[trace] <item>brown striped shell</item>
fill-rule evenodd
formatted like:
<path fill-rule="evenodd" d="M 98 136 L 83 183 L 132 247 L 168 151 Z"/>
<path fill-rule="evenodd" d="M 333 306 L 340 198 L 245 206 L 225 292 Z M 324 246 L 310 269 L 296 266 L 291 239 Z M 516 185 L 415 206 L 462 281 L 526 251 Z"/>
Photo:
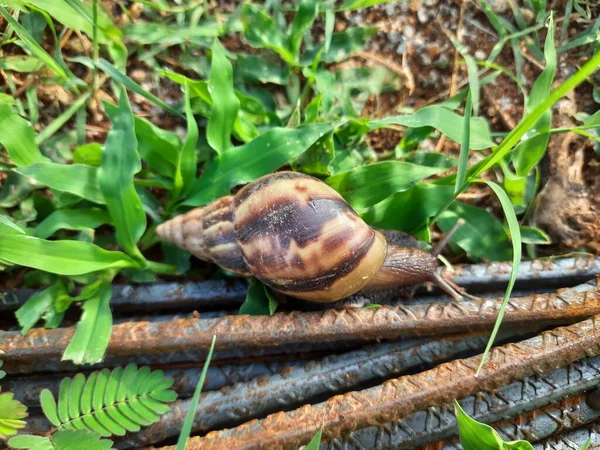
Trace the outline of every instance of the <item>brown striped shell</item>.
<path fill-rule="evenodd" d="M 199 258 L 241 275 L 255 277 L 273 289 L 291 296 L 318 302 L 331 302 L 350 296 L 365 287 L 381 267 L 386 257 L 386 240 L 381 234 L 366 224 L 337 192 L 321 181 L 309 176 L 294 172 L 279 172 L 258 179 L 247 185 L 234 196 L 227 196 L 168 221 L 158 227 L 157 232 L 160 236 L 189 251 Z"/>

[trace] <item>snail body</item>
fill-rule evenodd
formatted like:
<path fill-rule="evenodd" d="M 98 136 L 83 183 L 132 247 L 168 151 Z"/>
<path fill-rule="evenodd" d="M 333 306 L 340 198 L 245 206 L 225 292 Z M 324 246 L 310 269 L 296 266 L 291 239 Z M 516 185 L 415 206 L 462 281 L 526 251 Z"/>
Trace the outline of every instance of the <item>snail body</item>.
<path fill-rule="evenodd" d="M 318 179 L 296 172 L 278 172 L 258 179 L 248 184 L 235 194 L 220 198 L 205 206 L 191 210 L 160 225 L 157 229 L 157 234 L 201 259 L 243 276 L 256 278 L 272 289 L 289 296 L 316 302 L 335 302 L 357 293 L 389 289 L 394 286 L 414 285 L 428 281 L 433 282 L 456 298 L 461 297 L 438 275 L 436 256 L 415 246 L 396 245 L 393 240 L 364 222 L 343 198 L 333 189 Z"/>

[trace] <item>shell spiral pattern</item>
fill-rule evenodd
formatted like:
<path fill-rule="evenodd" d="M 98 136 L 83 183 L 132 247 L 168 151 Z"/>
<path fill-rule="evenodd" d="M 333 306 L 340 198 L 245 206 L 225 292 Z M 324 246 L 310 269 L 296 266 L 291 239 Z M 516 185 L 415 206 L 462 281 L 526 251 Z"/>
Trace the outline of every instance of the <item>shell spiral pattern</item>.
<path fill-rule="evenodd" d="M 258 179 L 242 188 L 236 195 L 221 198 L 202 208 L 194 209 L 159 226 L 157 233 L 200 258 L 242 275 L 255 277 L 273 289 L 291 296 L 313 301 L 326 302 L 336 301 L 358 292 L 373 278 L 386 258 L 386 242 L 384 237 L 365 223 L 338 193 L 320 180 L 295 172 L 279 172 Z"/>

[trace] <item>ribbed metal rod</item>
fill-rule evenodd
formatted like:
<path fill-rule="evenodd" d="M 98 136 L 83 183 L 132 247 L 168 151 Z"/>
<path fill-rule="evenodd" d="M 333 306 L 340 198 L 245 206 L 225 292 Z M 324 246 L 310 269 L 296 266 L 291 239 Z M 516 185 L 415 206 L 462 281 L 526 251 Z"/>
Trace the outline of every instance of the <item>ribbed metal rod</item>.
<path fill-rule="evenodd" d="M 354 309 L 280 313 L 270 316 L 229 316 L 211 319 L 187 318 L 164 322 L 141 321 L 114 325 L 105 363 L 111 365 L 110 360 L 133 356 L 166 355 L 185 350 L 194 352 L 194 358 L 202 357 L 210 345 L 213 335 L 217 336 L 216 352 L 250 352 L 306 345 L 346 344 L 384 339 L 395 339 L 405 336 L 428 336 L 485 329 L 495 323 L 501 300 L 498 299 L 409 306 L 383 307 L 376 309 Z M 552 294 L 538 294 L 510 300 L 504 319 L 504 325 L 523 323 L 567 323 L 600 313 L 600 290 L 596 280 L 588 283 Z M 5 370 L 10 373 L 21 373 L 38 370 L 41 359 L 45 365 L 58 361 L 74 333 L 75 327 L 56 329 L 36 329 L 23 336 L 18 332 L 0 332 L 0 349 L 5 351 Z"/>
<path fill-rule="evenodd" d="M 591 437 L 591 442 L 590 449 L 597 450 L 600 446 L 600 420 L 596 420 L 596 421 L 588 425 L 580 427 L 574 430 L 563 433 L 559 435 L 553 436 L 541 442 L 534 444 L 535 450 L 579 450 L 584 443 Z"/>
<path fill-rule="evenodd" d="M 566 366 L 544 373 L 538 373 L 489 391 L 481 391 L 459 401 L 462 407 L 468 415 L 481 422 L 492 424 L 506 440 L 523 439 L 530 439 L 535 436 L 537 440 L 547 437 L 569 423 L 568 417 L 581 418 L 571 424 L 585 423 L 595 419 L 595 414 L 600 414 L 598 410 L 571 402 L 561 403 L 564 398 L 575 398 L 583 392 L 595 388 L 600 382 L 600 355 L 576 361 Z M 348 449 L 357 450 L 412 449 L 422 446 L 432 450 L 445 448 L 454 449 L 458 441 L 454 436 L 456 432 L 456 421 L 452 402 L 439 407 L 435 406 L 415 412 L 396 421 L 380 426 L 372 426 L 354 431 L 344 438 L 335 438 L 330 442 L 321 446 L 321 450 Z M 509 420 L 497 422 L 509 416 Z M 558 410 L 566 412 L 559 415 Z M 553 420 L 556 415 L 559 419 Z"/>
<path fill-rule="evenodd" d="M 238 307 L 245 299 L 247 284 L 238 278 L 228 280 L 207 280 L 199 282 L 175 282 L 134 285 L 115 285 L 111 306 L 118 312 L 163 309 L 175 309 L 182 310 L 187 308 L 202 310 L 220 308 Z M 552 289 L 562 287 L 570 287 L 588 280 L 600 273 L 600 258 L 586 257 L 542 259 L 522 262 L 519 269 L 516 287 L 538 288 Z M 488 292 L 494 289 L 504 289 L 510 275 L 511 264 L 507 262 L 494 262 L 494 263 L 454 266 L 452 270 L 442 269 L 459 285 L 471 292 Z M 23 304 L 35 291 L 32 288 L 0 293 L 0 313 L 13 311 Z"/>
<path fill-rule="evenodd" d="M 372 388 L 333 397 L 322 403 L 311 406 L 307 405 L 290 412 L 273 414 L 261 420 L 254 420 L 234 428 L 212 432 L 203 437 L 193 437 L 188 444 L 188 449 L 217 450 L 234 448 L 238 450 L 263 449 L 295 449 L 307 443 L 318 430 L 322 428 L 325 442 L 340 436 L 346 436 L 354 430 L 378 424 L 382 425 L 407 416 L 413 412 L 433 406 L 441 406 L 457 398 L 463 398 L 482 390 L 491 390 L 527 376 L 561 367 L 586 356 L 594 356 L 600 353 L 600 315 L 567 327 L 554 329 L 527 340 L 494 348 L 490 353 L 490 359 L 480 373 L 475 375 L 482 356 L 452 361 L 427 371 L 394 379 Z"/>
<path fill-rule="evenodd" d="M 487 334 L 449 336 L 445 338 L 417 343 L 413 340 L 389 344 L 381 344 L 345 354 L 327 357 L 304 366 L 290 369 L 281 374 L 236 385 L 223 391 L 206 393 L 202 396 L 193 427 L 195 433 L 237 425 L 253 418 L 307 403 L 317 399 L 354 389 L 365 383 L 374 384 L 408 371 L 412 371 L 463 355 L 475 354 L 484 348 L 488 338 Z M 178 435 L 190 405 L 190 400 L 176 401 L 170 411 L 149 427 L 122 440 L 118 440 L 118 448 L 137 448 L 141 445 L 153 444 Z M 505 339 L 507 334 L 499 337 Z"/>

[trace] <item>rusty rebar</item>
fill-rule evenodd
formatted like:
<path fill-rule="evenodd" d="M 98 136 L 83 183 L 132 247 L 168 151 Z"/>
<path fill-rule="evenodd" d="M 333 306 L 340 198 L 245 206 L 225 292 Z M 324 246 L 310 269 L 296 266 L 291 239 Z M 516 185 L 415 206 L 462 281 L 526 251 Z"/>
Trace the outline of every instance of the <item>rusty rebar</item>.
<path fill-rule="evenodd" d="M 536 443 L 534 446 L 535 450 L 579 450 L 584 443 L 589 439 L 591 439 L 591 444 L 589 448 L 595 450 L 600 447 L 600 420 L 596 420 L 596 421 L 588 425 L 580 427 L 574 430 L 563 433 L 559 435 L 553 436 L 541 442 Z"/>
<path fill-rule="evenodd" d="M 568 426 L 580 425 L 595 419 L 600 412 L 597 406 L 583 405 L 582 393 L 596 387 L 600 381 L 600 355 L 578 360 L 564 367 L 526 377 L 495 389 L 480 392 L 460 400 L 461 406 L 469 416 L 481 422 L 492 424 L 506 440 L 523 439 L 540 440 Z M 412 449 L 422 446 L 430 450 L 453 449 L 456 443 L 456 423 L 453 404 L 449 403 L 441 406 L 435 406 L 415 412 L 382 426 L 371 426 L 351 432 L 348 436 L 335 438 L 322 446 L 321 450 L 345 449 L 359 450 Z M 566 398 L 571 398 L 570 402 L 562 402 Z"/>
<path fill-rule="evenodd" d="M 192 430 L 197 433 L 237 425 L 254 418 L 314 401 L 321 398 L 354 389 L 366 385 L 374 385 L 399 374 L 430 367 L 435 364 L 463 355 L 474 354 L 484 348 L 488 338 L 487 334 L 480 333 L 472 335 L 457 335 L 418 343 L 414 340 L 373 346 L 360 350 L 328 357 L 297 368 L 291 368 L 280 374 L 239 384 L 221 391 L 207 393 L 202 396 Z M 170 411 L 149 427 L 122 440 L 118 440 L 118 448 L 137 448 L 141 445 L 149 445 L 179 434 L 190 404 L 190 399 L 174 402 Z M 506 339 L 508 335 L 504 334 L 500 339 Z"/>
<path fill-rule="evenodd" d="M 478 375 L 477 370 L 482 356 L 477 356 L 442 364 L 431 370 L 390 380 L 375 387 L 332 397 L 326 401 L 312 406 L 308 405 L 287 413 L 279 412 L 260 420 L 254 420 L 234 428 L 211 432 L 204 436 L 190 439 L 187 449 L 217 450 L 234 448 L 241 450 L 260 449 L 294 449 L 307 443 L 318 430 L 322 429 L 325 442 L 339 436 L 346 436 L 352 431 L 374 425 L 383 425 L 406 416 L 412 412 L 434 406 L 444 405 L 456 398 L 464 398 L 482 389 L 491 390 L 532 374 L 545 372 L 568 364 L 586 356 L 594 356 L 600 353 L 600 316 L 595 316 L 590 319 L 568 326 L 545 332 L 531 339 L 494 348 L 490 353 L 489 360 Z"/>
<path fill-rule="evenodd" d="M 164 322 L 141 321 L 114 325 L 104 364 L 108 367 L 117 362 L 119 366 L 131 356 L 143 356 L 156 363 L 156 355 L 182 354 L 180 361 L 192 352 L 194 360 L 202 358 L 210 345 L 213 335 L 217 336 L 215 359 L 259 352 L 279 351 L 286 348 L 295 349 L 304 346 L 353 345 L 357 343 L 411 336 L 428 336 L 486 329 L 496 321 L 501 299 L 405 306 L 383 307 L 376 309 L 361 309 L 329 310 L 314 312 L 284 312 L 269 316 L 231 316 L 209 319 L 194 317 Z M 552 294 L 539 294 L 513 299 L 509 302 L 504 319 L 504 325 L 524 323 L 567 323 L 600 313 L 600 292 L 597 279 L 574 288 L 564 289 Z M 75 327 L 56 329 L 34 329 L 23 337 L 16 331 L 0 332 L 0 349 L 4 351 L 5 370 L 10 373 L 25 373 L 39 370 L 39 362 L 42 357 L 45 366 L 53 364 L 63 367 L 69 366 L 58 361 L 74 333 Z"/>
<path fill-rule="evenodd" d="M 197 309 L 203 311 L 210 309 L 236 308 L 245 300 L 247 284 L 238 278 L 228 280 L 208 280 L 197 282 L 172 282 L 136 285 L 115 285 L 111 304 L 116 312 L 164 309 Z M 572 286 L 587 281 L 600 273 L 600 258 L 586 257 L 573 257 L 567 258 L 524 261 L 520 265 L 516 285 L 517 289 L 524 287 L 531 289 L 537 288 L 552 289 Z M 507 262 L 494 262 L 492 263 L 454 266 L 451 270 L 443 269 L 455 282 L 470 292 L 489 292 L 495 289 L 503 289 L 508 281 L 512 265 Z M 0 313 L 13 311 L 23 304 L 35 291 L 34 289 L 22 289 L 0 293 Z"/>

